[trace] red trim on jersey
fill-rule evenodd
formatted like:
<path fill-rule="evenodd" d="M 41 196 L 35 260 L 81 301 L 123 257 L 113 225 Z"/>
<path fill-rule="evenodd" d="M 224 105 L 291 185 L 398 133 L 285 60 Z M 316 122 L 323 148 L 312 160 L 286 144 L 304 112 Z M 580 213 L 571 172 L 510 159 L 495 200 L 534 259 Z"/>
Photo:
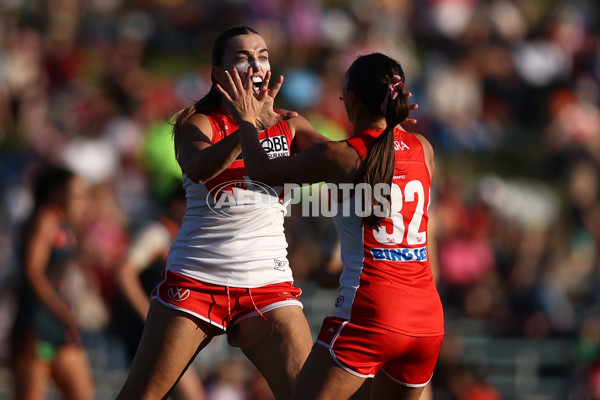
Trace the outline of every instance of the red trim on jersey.
<path fill-rule="evenodd" d="M 258 137 L 262 145 L 269 157 L 273 158 L 290 155 L 293 135 L 287 123 L 283 121 L 266 130 L 259 133 Z M 210 191 L 217 186 L 229 182 L 235 182 L 235 187 L 243 189 L 247 189 L 247 178 L 248 176 L 242 156 L 232 162 L 232 164 L 205 184 L 208 190 Z M 211 124 L 212 130 L 212 137 L 211 142 L 214 144 L 238 130 L 238 126 L 233 117 L 222 108 L 219 108 L 207 116 Z M 231 191 L 234 185 L 226 185 L 219 188 L 224 191 Z"/>
<path fill-rule="evenodd" d="M 379 137 L 383 130 L 379 129 L 367 129 L 360 132 L 355 133 L 351 138 L 346 139 L 347 143 L 351 145 L 358 153 L 362 160 L 365 159 L 369 149 L 375 140 Z"/>

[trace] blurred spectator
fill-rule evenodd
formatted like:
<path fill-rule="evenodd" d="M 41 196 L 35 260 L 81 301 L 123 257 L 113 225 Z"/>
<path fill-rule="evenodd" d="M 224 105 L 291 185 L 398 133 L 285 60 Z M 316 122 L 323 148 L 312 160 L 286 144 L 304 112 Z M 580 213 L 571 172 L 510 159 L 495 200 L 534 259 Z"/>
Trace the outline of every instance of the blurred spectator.
<path fill-rule="evenodd" d="M 166 265 L 166 258 L 170 245 L 174 240 L 181 225 L 182 218 L 185 214 L 186 203 L 185 192 L 182 187 L 174 191 L 164 202 L 163 210 L 155 220 L 142 228 L 137 234 L 129 249 L 128 254 L 117 271 L 117 282 L 119 290 L 115 295 L 114 313 L 113 322 L 117 331 L 124 341 L 129 361 L 133 360 L 143 329 L 143 325 L 150 303 L 149 296 L 152 290 L 160 281 Z M 190 366 L 181 378 L 174 390 L 177 400 L 204 400 L 204 391 L 202 383 L 193 366 Z"/>
<path fill-rule="evenodd" d="M 248 393 L 245 385 L 248 378 L 248 369 L 245 360 L 233 357 L 223 361 L 218 367 L 214 376 L 208 379 L 206 390 L 207 400 L 246 400 Z"/>
<path fill-rule="evenodd" d="M 90 320 L 85 318 L 103 318 L 85 305 L 94 291 L 87 286 L 78 264 L 77 232 L 87 211 L 89 191 L 87 182 L 63 167 L 41 167 L 34 186 L 34 207 L 30 218 L 23 227 L 18 253 L 21 270 L 21 287 L 18 293 L 18 307 L 13 330 L 13 363 L 15 376 L 14 385 L 16 399 L 43 398 L 46 394 L 51 378 L 65 398 L 80 399 L 90 399 L 94 398 L 91 369 L 80 341 L 80 332 Z"/>

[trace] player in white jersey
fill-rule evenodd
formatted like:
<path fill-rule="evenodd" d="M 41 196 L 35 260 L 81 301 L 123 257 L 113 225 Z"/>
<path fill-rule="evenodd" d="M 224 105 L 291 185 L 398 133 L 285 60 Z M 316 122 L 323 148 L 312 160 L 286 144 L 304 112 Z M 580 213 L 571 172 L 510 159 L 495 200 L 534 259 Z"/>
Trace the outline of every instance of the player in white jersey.
<path fill-rule="evenodd" d="M 251 65 L 254 70 L 251 78 L 259 87 L 270 70 L 267 46 L 261 36 L 253 29 L 246 27 L 234 27 L 223 32 L 216 40 L 213 48 L 211 77 L 214 85 L 205 97 L 178 114 L 174 130 L 174 138 L 177 157 L 183 172 L 187 199 L 187 208 L 181 229 L 169 252 L 164 280 L 155 288 L 143 334 L 128 377 L 117 399 L 161 399 L 165 397 L 197 354 L 214 336 L 226 333 L 231 344 L 238 346 L 262 374 L 278 400 L 289 398 L 297 376 L 311 349 L 312 337 L 299 300 L 301 290 L 294 287 L 292 273 L 286 257 L 286 242 L 283 230 L 284 206 L 280 201 L 281 193 L 272 188 L 248 182 L 235 121 L 224 109 L 225 104 L 214 84 L 226 82 L 226 70 L 238 69 L 243 72 Z M 294 113 L 273 111 L 273 101 L 281 85 L 282 80 L 272 88 L 269 102 L 259 117 L 263 131 L 258 135 L 262 146 L 272 158 L 287 156 L 325 139 L 303 118 Z"/>

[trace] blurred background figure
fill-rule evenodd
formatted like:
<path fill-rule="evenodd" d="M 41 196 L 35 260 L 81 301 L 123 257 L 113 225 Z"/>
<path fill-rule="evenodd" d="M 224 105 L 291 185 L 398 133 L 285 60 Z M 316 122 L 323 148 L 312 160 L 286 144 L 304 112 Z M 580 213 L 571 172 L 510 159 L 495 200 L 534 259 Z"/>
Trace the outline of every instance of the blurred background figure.
<path fill-rule="evenodd" d="M 88 290 L 79 269 L 77 232 L 87 211 L 89 184 L 69 170 L 61 167 L 40 166 L 33 189 L 34 206 L 31 216 L 24 224 L 20 238 L 18 256 L 21 269 L 21 279 L 15 320 L 12 334 L 15 399 L 45 399 L 51 378 L 65 399 L 94 399 L 91 370 L 85 351 L 80 342 L 81 316 L 75 308 L 81 306 L 75 302 Z"/>
<path fill-rule="evenodd" d="M 168 196 L 160 206 L 161 211 L 155 220 L 140 228 L 130 246 L 128 254 L 117 272 L 117 282 L 119 291 L 116 295 L 114 307 L 114 326 L 118 333 L 123 339 L 126 349 L 129 362 L 133 359 L 143 330 L 143 326 L 150 304 L 149 294 L 160 281 L 165 268 L 167 255 L 170 245 L 176 237 L 186 210 L 186 199 L 183 187 L 178 187 Z M 205 399 L 203 384 L 201 379 L 194 367 L 190 367 L 181 378 L 174 390 L 173 394 L 177 400 L 201 400 Z"/>

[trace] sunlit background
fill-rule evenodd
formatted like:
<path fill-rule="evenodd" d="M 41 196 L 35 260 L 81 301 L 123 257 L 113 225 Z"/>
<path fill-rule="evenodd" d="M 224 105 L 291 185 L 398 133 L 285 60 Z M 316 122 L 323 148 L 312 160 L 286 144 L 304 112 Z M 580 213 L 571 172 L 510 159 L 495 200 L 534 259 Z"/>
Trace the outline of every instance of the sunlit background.
<path fill-rule="evenodd" d="M 168 117 L 206 93 L 210 84 L 210 52 L 215 35 L 231 25 L 249 24 L 261 33 L 268 44 L 272 70 L 286 78 L 277 106 L 298 111 L 332 140 L 347 137 L 350 129 L 339 97 L 345 70 L 358 54 L 380 51 L 400 61 L 406 72 L 408 88 L 419 108 L 410 115 L 419 121 L 404 128 L 426 135 L 436 151 L 436 172 L 430 210 L 437 231 L 435 249 L 430 249 L 446 314 L 446 338 L 431 385 L 434 400 L 533 399 L 537 400 L 600 399 L 600 285 L 598 245 L 600 241 L 600 34 L 599 30 L 600 4 L 595 0 L 345 0 L 0 0 L 0 399 L 12 399 L 8 359 L 18 267 L 15 256 L 15 233 L 31 209 L 31 171 L 43 160 L 63 161 L 94 184 L 94 203 L 87 232 L 81 239 L 88 254 L 81 266 L 90 278 L 84 294 L 98 293 L 87 300 L 87 326 L 83 339 L 93 367 L 97 400 L 114 398 L 129 369 L 121 335 L 124 322 L 113 318 L 117 296 L 114 276 L 137 230 L 160 212 L 160 204 L 179 183 L 181 172 L 174 161 Z M 333 309 L 339 265 L 335 230 L 327 218 L 302 218 L 294 211 L 286 220 L 290 262 L 303 293 L 306 314 L 315 335 L 323 317 Z M 241 354 L 218 338 L 195 360 L 212 400 L 270 399 L 263 382 Z"/>

